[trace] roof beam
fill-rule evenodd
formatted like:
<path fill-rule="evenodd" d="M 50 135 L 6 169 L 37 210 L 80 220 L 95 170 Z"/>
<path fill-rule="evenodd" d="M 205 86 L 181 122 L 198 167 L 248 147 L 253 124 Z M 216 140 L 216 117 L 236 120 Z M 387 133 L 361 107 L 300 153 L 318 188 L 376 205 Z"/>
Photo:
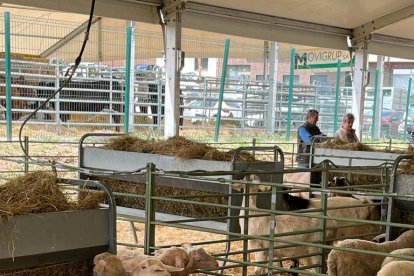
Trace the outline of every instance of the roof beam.
<path fill-rule="evenodd" d="M 195 13 L 204 14 L 214 15 L 220 17 L 230 18 L 237 19 L 245 21 L 265 24 L 282 26 L 292 28 L 302 29 L 338 35 L 343 35 L 347 36 L 352 34 L 351 30 L 343 28 L 335 27 L 326 25 L 303 21 L 267 15 L 243 11 L 235 9 L 226 8 L 192 2 L 189 1 L 185 3 L 185 10 Z"/>
<path fill-rule="evenodd" d="M 182 19 L 182 26 L 186 28 L 201 30 L 257 39 L 321 47 L 347 50 L 347 36 L 352 35 L 352 30 L 307 22 L 266 15 L 219 7 L 196 3 L 189 1 L 185 3 L 185 9 Z"/>
<path fill-rule="evenodd" d="M 379 55 L 396 57 L 410 59 L 414 59 L 414 40 L 384 35 L 376 34 L 371 34 L 368 43 L 368 51 L 373 54 Z"/>
<path fill-rule="evenodd" d="M 353 29 L 353 44 L 356 45 L 361 44 L 369 38 L 370 34 L 392 24 L 400 21 L 414 15 L 414 4 L 409 6 L 401 9 L 365 23 Z"/>
<path fill-rule="evenodd" d="M 60 40 L 46 50 L 39 55 L 43 57 L 47 57 L 49 56 L 58 50 L 65 45 L 74 38 L 85 31 L 89 22 L 87 21 L 86 21 L 78 27 L 72 31 L 70 33 Z M 98 21 L 101 20 L 101 17 L 94 17 L 92 20 L 92 25 Z"/>
<path fill-rule="evenodd" d="M 96 0 L 94 15 L 102 17 L 115 18 L 127 20 L 136 21 L 154 24 L 158 24 L 159 20 L 156 7 L 162 4 L 161 0 L 103 0 Z M 17 5 L 33 7 L 79 14 L 89 14 L 90 11 L 91 1 L 79 0 L 5 0 L 1 2 Z"/>

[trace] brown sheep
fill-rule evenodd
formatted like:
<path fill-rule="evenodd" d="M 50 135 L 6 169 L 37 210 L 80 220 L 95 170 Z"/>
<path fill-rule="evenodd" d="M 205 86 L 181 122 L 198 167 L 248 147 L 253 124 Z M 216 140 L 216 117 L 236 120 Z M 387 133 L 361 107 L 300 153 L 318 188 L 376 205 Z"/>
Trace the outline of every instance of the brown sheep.
<path fill-rule="evenodd" d="M 336 249 L 331 251 L 328 257 L 328 275 L 344 276 L 365 275 L 375 275 L 380 270 L 382 262 L 386 258 L 383 256 L 359 253 L 339 250 Z M 339 242 L 338 247 L 368 250 L 375 252 L 380 252 L 389 253 L 397 249 L 410 247 L 414 247 L 414 230 L 409 230 L 400 235 L 396 240 L 382 243 L 377 243 L 369 241 L 356 239 L 350 239 Z"/>

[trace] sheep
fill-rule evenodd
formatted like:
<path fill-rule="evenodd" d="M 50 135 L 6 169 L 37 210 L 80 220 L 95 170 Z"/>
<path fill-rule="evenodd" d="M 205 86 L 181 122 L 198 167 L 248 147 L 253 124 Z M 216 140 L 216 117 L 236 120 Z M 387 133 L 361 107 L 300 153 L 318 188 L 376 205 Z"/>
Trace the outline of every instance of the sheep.
<path fill-rule="evenodd" d="M 281 215 L 276 217 L 276 222 L 275 233 L 281 234 L 287 232 L 314 229 L 318 228 L 320 225 L 320 220 L 316 218 L 300 217 L 288 215 Z M 269 216 L 261 216 L 259 217 L 252 217 L 249 219 L 248 234 L 256 236 L 269 235 L 270 225 L 271 221 Z M 315 254 L 319 253 L 319 249 L 315 247 L 301 246 L 297 246 L 280 249 L 274 249 L 274 256 L 279 258 L 297 255 Z M 278 239 L 289 241 L 296 241 L 311 242 L 319 240 L 319 232 L 311 232 L 298 235 L 278 237 Z M 260 240 L 249 240 L 248 245 L 249 249 L 262 249 L 268 247 L 268 241 Z M 268 260 L 268 251 L 258 251 L 254 253 L 256 262 L 264 262 Z M 249 208 L 257 208 L 256 201 L 256 196 L 252 195 L 249 198 Z M 257 267 L 253 270 L 255 275 L 265 273 L 266 269 L 267 268 Z M 251 185 L 249 193 L 256 193 L 259 189 L 258 185 Z M 305 259 L 316 264 L 318 256 L 312 256 Z M 259 178 L 253 175 L 249 178 L 258 184 Z M 275 246 L 282 246 L 286 243 L 279 242 L 275 242 Z M 250 211 L 249 214 L 252 215 L 261 214 L 260 212 Z M 244 226 L 244 219 L 241 218 L 240 223 L 241 221 L 242 230 Z M 332 236 L 333 230 L 328 230 L 328 236 Z M 242 207 L 246 207 L 244 197 L 243 199 Z M 241 210 L 241 217 L 245 214 L 244 210 Z M 236 188 L 240 188 L 240 184 L 235 184 Z"/>
<path fill-rule="evenodd" d="M 145 255 L 127 256 L 117 256 L 106 252 L 95 256 L 94 261 L 95 266 L 93 272 L 98 276 L 166 276 L 170 276 L 172 272 L 178 272 L 183 270 L 183 268 L 178 268 L 171 266 L 165 265 L 159 260 L 157 258 Z"/>
<path fill-rule="evenodd" d="M 408 261 L 392 261 L 384 266 L 377 274 L 377 276 L 392 276 L 396 275 L 401 276 L 410 276 L 414 275 L 414 262 Z"/>
<path fill-rule="evenodd" d="M 131 272 L 130 273 L 131 276 L 168 276 L 173 275 L 172 273 L 181 271 L 184 269 L 182 268 L 178 268 L 171 266 L 166 265 L 164 264 L 158 259 L 154 257 L 148 257 L 140 262 L 135 266 L 133 268 Z"/>
<path fill-rule="evenodd" d="M 210 255 L 205 251 L 203 247 L 199 246 L 194 247 L 189 243 L 185 243 L 181 245 L 188 253 L 190 257 L 190 261 L 187 265 L 183 271 L 177 272 L 172 273 L 173 276 L 186 276 L 190 274 L 199 269 L 212 270 L 217 270 L 219 266 L 218 262 L 216 261 L 214 257 Z"/>
<path fill-rule="evenodd" d="M 350 188 L 350 184 L 348 180 L 344 177 L 339 177 L 335 176 L 332 180 L 328 182 L 328 187 L 332 188 L 339 187 L 348 187 L 347 189 L 349 192 Z M 340 196 L 347 197 L 352 197 L 352 194 L 340 193 L 333 192 L 329 195 L 332 197 Z"/>
<path fill-rule="evenodd" d="M 218 262 L 201 247 L 194 247 L 189 243 L 184 243 L 181 248 L 173 246 L 169 248 L 160 249 L 155 252 L 154 256 L 166 265 L 183 269 L 181 270 L 172 272 L 172 275 L 179 276 L 188 275 L 198 269 L 214 270 L 218 270 Z M 146 255 L 138 254 L 132 250 L 124 249 L 119 251 L 118 255 L 120 255 L 124 265 L 127 269 L 127 271 L 131 271 L 134 266 L 142 260 L 151 257 Z"/>
<path fill-rule="evenodd" d="M 378 272 L 385 257 L 376 255 L 366 254 L 334 249 L 329 253 L 328 260 L 328 275 L 346 276 L 363 275 L 374 275 Z M 395 240 L 386 242 L 379 244 L 374 242 L 356 239 L 350 239 L 339 242 L 338 247 L 343 248 L 348 248 L 368 250 L 376 252 L 383 252 L 388 253 L 401 248 L 414 247 L 414 230 L 410 230 L 403 233 Z"/>
<path fill-rule="evenodd" d="M 414 258 L 414 248 L 401 248 L 403 249 L 398 249 L 391 252 L 390 254 L 400 255 L 407 256 L 413 256 Z M 395 261 L 405 261 L 405 260 L 398 257 L 386 257 L 383 262 L 381 266 L 382 267 L 383 267 L 389 263 Z"/>
<path fill-rule="evenodd" d="M 101 276 L 125 276 L 129 275 L 124 268 L 120 259 L 118 256 L 106 252 L 95 256 L 94 259 L 94 275 Z"/>
<path fill-rule="evenodd" d="M 283 233 L 295 231 L 320 228 L 320 219 L 287 215 L 281 215 L 276 217 L 276 224 L 275 233 Z M 333 228 L 350 224 L 347 222 L 333 219 L 327 221 L 327 226 L 334 229 L 326 231 L 325 235 L 327 239 L 337 239 L 352 234 L 361 234 L 367 231 L 359 225 L 335 229 Z M 362 219 L 366 219 L 370 218 L 373 207 L 364 207 L 359 207 L 340 209 L 328 210 L 328 215 L 334 217 L 338 217 Z M 249 235 L 268 235 L 271 221 L 269 216 L 264 216 L 260 217 L 251 217 L 248 230 Z M 319 252 L 319 248 L 311 247 L 299 246 L 301 247 L 290 247 L 282 250 L 276 249 L 273 254 L 277 257 L 290 257 L 295 255 L 310 254 L 315 254 Z M 328 198 L 328 207 L 334 207 L 360 205 L 368 202 L 366 199 L 361 201 L 353 198 L 346 197 Z M 291 206 L 301 206 L 303 209 L 320 208 L 321 204 L 320 199 L 316 199 L 308 200 L 288 195 L 285 199 L 289 197 L 297 201 Z M 282 237 L 279 239 L 310 242 L 319 240 L 320 236 L 318 232 Z M 249 240 L 248 246 L 251 249 L 267 248 L 268 242 L 261 240 Z M 256 261 L 266 261 L 268 257 L 268 253 L 264 251 L 259 251 L 254 253 Z M 257 208 L 256 202 L 257 198 L 254 194 L 249 197 L 249 208 Z M 251 184 L 249 193 L 253 194 L 266 186 Z M 245 211 L 241 209 L 239 222 L 243 233 L 244 231 L 244 221 Z M 250 175 L 248 178 L 255 184 L 260 183 L 260 178 L 256 175 Z M 309 262 L 314 263 L 318 261 L 316 256 L 305 259 Z M 254 272 L 259 274 L 264 273 L 264 268 L 256 268 Z M 234 184 L 235 188 L 239 188 L 244 186 L 242 183 Z M 245 198 L 243 197 L 242 207 L 245 207 Z M 250 212 L 250 215 L 260 214 L 258 212 Z M 275 243 L 275 246 L 282 245 L 281 243 Z"/>
<path fill-rule="evenodd" d="M 180 268 L 185 268 L 194 266 L 193 265 L 193 260 L 185 249 L 173 246 L 172 247 L 163 249 L 160 249 L 155 252 L 154 256 L 158 259 L 164 264 Z"/>

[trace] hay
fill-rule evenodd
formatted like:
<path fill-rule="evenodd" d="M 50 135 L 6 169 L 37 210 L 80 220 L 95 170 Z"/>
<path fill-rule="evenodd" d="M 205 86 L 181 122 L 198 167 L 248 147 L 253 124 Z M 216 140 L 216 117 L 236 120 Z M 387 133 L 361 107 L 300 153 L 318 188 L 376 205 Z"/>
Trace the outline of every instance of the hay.
<path fill-rule="evenodd" d="M 151 140 L 144 140 L 139 138 L 128 136 L 121 136 L 110 140 L 108 144 L 104 146 L 104 148 L 121 151 L 137 152 L 144 153 L 149 153 L 170 156 L 181 158 L 190 159 L 215 160 L 216 161 L 230 161 L 233 153 L 233 151 L 223 152 L 215 148 L 202 143 L 195 142 L 179 136 L 170 138 L 164 141 L 163 140 L 157 141 L 153 139 Z M 250 153 L 244 152 L 238 155 L 238 161 L 255 161 L 254 157 Z"/>
<path fill-rule="evenodd" d="M 1 273 L 0 271 L 0 275 L 5 276 L 66 276 L 88 276 L 93 274 L 93 260 L 80 260 L 76 261 L 62 263 L 58 264 L 44 266 L 7 272 Z"/>
<path fill-rule="evenodd" d="M 220 217 L 227 216 L 227 209 L 222 207 L 204 206 L 193 204 L 177 202 L 173 202 L 165 200 L 157 200 L 155 203 L 155 208 L 156 212 L 186 216 L 197 218 Z M 155 195 L 164 197 L 181 196 L 198 196 L 213 195 L 209 197 L 197 197 L 188 199 L 192 201 L 214 203 L 227 205 L 227 198 L 224 198 L 222 194 L 179 188 L 162 186 L 157 185 L 155 188 Z M 145 184 L 117 180 L 106 178 L 98 178 L 99 181 L 109 185 L 114 192 L 125 193 L 139 195 L 145 195 Z M 140 209 L 145 209 L 145 198 L 141 198 L 126 196 L 116 196 L 116 205 L 126 207 Z"/>
<path fill-rule="evenodd" d="M 315 147 L 324 148 L 341 149 L 345 150 L 362 151 L 375 151 L 375 149 L 367 145 L 363 144 L 359 142 L 349 143 L 343 141 L 338 138 L 334 138 L 326 141 L 322 143 L 315 143 Z"/>
<path fill-rule="evenodd" d="M 409 147 L 406 153 L 407 154 L 411 154 L 412 156 L 412 158 L 408 160 L 404 164 L 400 166 L 400 172 L 401 174 L 414 175 L 414 147 L 410 146 Z"/>
<path fill-rule="evenodd" d="M 62 192 L 57 183 L 57 179 L 55 175 L 51 173 L 41 172 L 32 172 L 12 179 L 0 187 L 0 221 L 11 216 L 38 213 L 58 212 L 62 211 L 90 209 L 99 207 L 99 202 L 103 201 L 104 197 L 104 193 L 90 193 L 81 200 L 77 202 L 68 200 L 67 196 Z"/>

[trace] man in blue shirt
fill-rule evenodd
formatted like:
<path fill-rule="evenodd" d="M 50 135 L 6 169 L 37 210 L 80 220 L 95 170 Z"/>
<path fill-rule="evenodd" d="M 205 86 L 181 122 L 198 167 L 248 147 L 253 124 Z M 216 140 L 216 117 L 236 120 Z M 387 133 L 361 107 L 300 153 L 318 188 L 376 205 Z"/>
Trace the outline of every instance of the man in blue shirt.
<path fill-rule="evenodd" d="M 311 109 L 307 112 L 306 121 L 303 125 L 298 128 L 297 135 L 298 147 L 296 159 L 299 168 L 309 168 L 310 158 L 309 154 L 310 152 L 310 146 L 313 138 L 327 136 L 321 132 L 318 126 L 316 126 L 319 118 L 319 113 L 316 109 Z"/>

